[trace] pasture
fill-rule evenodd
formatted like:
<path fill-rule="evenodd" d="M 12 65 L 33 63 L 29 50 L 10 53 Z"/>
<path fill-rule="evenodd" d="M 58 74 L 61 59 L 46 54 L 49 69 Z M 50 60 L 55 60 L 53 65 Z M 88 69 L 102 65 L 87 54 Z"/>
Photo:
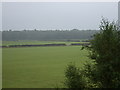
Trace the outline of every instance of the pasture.
<path fill-rule="evenodd" d="M 81 50 L 81 46 L 54 46 L 56 47 L 50 46 L 52 47 L 39 47 L 15 48 L 3 48 L 2 51 L 2 76 L 2 87 L 5 88 L 55 88 L 56 86 L 61 87 L 65 87 L 62 85 L 62 81 L 64 81 L 64 71 L 67 65 L 71 62 L 73 62 L 78 66 L 82 68 L 84 63 L 89 60 L 88 56 L 87 58 L 88 52 L 87 50 Z"/>

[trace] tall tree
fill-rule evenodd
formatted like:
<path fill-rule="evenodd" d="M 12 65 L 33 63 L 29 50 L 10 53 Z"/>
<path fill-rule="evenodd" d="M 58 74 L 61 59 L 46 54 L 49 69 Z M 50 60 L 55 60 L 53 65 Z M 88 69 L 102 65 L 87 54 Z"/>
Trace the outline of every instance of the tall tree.
<path fill-rule="evenodd" d="M 111 24 L 108 20 L 102 19 L 100 27 L 100 32 L 94 35 L 93 40 L 91 42 L 91 49 L 90 47 L 91 55 L 90 53 L 91 58 L 95 59 L 96 65 L 96 71 L 94 75 L 92 76 L 96 78 L 95 80 L 100 83 L 101 87 L 109 88 L 114 87 L 120 87 L 120 69 L 119 71 L 120 67 L 120 32 L 118 26 L 115 22 L 111 22 Z"/>

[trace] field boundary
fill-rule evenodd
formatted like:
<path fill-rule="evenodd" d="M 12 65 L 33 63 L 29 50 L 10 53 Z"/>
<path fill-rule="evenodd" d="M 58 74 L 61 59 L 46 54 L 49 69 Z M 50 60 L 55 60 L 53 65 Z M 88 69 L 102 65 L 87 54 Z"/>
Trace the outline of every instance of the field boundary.
<path fill-rule="evenodd" d="M 40 47 L 53 46 L 74 46 L 87 45 L 91 45 L 88 43 L 72 43 L 68 45 L 66 44 L 45 44 L 33 45 L 12 45 L 4 46 L 0 46 L 0 48 L 9 48 L 22 47 Z"/>

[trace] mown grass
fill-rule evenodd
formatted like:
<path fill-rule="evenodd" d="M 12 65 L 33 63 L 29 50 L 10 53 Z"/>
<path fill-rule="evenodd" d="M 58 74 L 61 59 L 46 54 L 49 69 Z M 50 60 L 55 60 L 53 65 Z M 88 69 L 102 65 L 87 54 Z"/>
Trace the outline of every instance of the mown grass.
<path fill-rule="evenodd" d="M 3 81 L 2 82 L 3 88 L 55 88 L 56 86 L 56 85 L 60 87 L 65 87 L 62 85 L 62 81 L 64 81 L 64 71 L 67 65 L 71 62 L 75 62 L 76 65 L 80 67 L 83 67 L 83 63 L 84 63 L 88 60 L 89 60 L 87 56 L 88 54 L 89 53 L 85 50 L 79 50 L 82 48 L 79 46 L 59 46 L 61 47 L 55 46 L 57 47 L 40 47 L 14 48 L 3 48 L 2 52 L 3 56 L 2 60 L 3 60 L 2 68 L 3 72 L 3 78 L 2 76 Z"/>

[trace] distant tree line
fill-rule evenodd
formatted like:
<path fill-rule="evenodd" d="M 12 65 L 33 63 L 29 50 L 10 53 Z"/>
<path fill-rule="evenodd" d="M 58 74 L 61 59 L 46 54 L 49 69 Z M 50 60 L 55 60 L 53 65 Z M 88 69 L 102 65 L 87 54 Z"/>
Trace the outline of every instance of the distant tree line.
<path fill-rule="evenodd" d="M 84 39 L 90 39 L 92 35 L 100 31 L 96 30 L 79 30 L 75 29 L 71 30 L 45 30 L 47 31 L 38 30 L 34 29 L 36 30 L 30 30 L 14 31 L 10 30 L 6 31 L 2 31 L 2 40 L 5 41 L 9 41 L 24 40 L 39 40 L 43 41 L 48 40 L 69 40 L 67 41 L 72 40 L 73 40 L 77 39 L 75 40 L 79 39 L 77 40 Z"/>

